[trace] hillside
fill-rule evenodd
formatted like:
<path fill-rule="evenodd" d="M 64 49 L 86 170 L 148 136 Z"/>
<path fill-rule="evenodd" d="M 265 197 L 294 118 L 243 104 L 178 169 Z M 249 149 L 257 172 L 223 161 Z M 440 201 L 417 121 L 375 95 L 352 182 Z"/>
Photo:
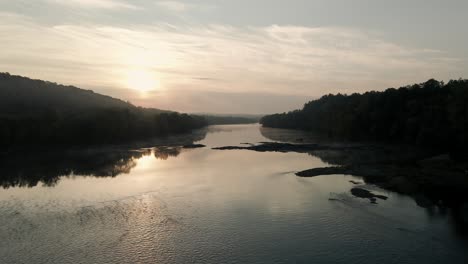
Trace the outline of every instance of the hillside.
<path fill-rule="evenodd" d="M 71 86 L 66 86 L 40 80 L 34 80 L 24 77 L 11 75 L 7 73 L 0 73 L 0 145 L 47 144 L 91 144 L 114 143 L 125 141 L 185 132 L 206 125 L 206 121 L 201 117 L 149 108 L 140 108 L 124 101 L 90 91 Z"/>
<path fill-rule="evenodd" d="M 0 115 L 4 116 L 9 115 L 17 116 L 21 114 L 28 115 L 36 115 L 46 110 L 55 110 L 63 112 L 69 112 L 93 109 L 105 109 L 114 108 L 135 110 L 137 107 L 125 101 L 96 93 L 91 90 L 82 89 L 72 86 L 67 86 L 45 81 L 32 79 L 20 76 L 11 75 L 7 73 L 0 73 Z M 152 109 L 153 112 L 165 112 L 158 109 Z"/>
<path fill-rule="evenodd" d="M 445 84 L 435 80 L 430 80 L 424 83 L 411 85 L 397 89 L 391 88 L 381 92 L 367 92 L 363 94 L 342 95 L 342 94 L 324 96 L 319 99 L 306 103 L 302 109 L 286 113 L 264 116 L 259 122 L 265 127 L 288 128 L 306 130 L 331 137 L 358 140 L 372 140 L 409 143 L 428 147 L 449 150 L 465 150 L 468 145 L 468 80 L 452 80 Z"/>

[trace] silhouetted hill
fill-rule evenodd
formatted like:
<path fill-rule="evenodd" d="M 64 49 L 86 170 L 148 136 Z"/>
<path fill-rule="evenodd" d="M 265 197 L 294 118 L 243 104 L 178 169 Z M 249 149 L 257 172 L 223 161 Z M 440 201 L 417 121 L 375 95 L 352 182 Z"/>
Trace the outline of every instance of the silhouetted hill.
<path fill-rule="evenodd" d="M 360 140 L 375 140 L 395 142 L 402 142 L 449 150 L 465 150 L 468 145 L 468 80 L 451 80 L 446 84 L 432 79 L 424 83 L 406 86 L 398 89 L 391 88 L 381 92 L 367 92 L 363 94 L 342 95 L 342 94 L 324 96 L 319 99 L 306 103 L 302 109 L 286 113 L 270 115 L 263 117 L 260 122 L 263 126 L 270 127 L 298 129 L 312 131 L 318 134 L 341 138 Z"/>
<path fill-rule="evenodd" d="M 89 144 L 112 143 L 184 132 L 207 125 L 205 118 L 150 108 L 137 107 L 124 101 L 71 86 L 66 86 L 39 80 L 34 80 L 24 77 L 11 75 L 7 73 L 0 73 L 0 145 L 39 144 Z"/>
<path fill-rule="evenodd" d="M 135 110 L 137 107 L 127 102 L 107 96 L 96 93 L 90 90 L 86 90 L 71 86 L 67 86 L 45 81 L 32 79 L 20 76 L 11 75 L 7 73 L 0 73 L 0 115 L 4 116 L 10 114 L 16 116 L 20 114 L 35 115 L 46 110 L 57 110 L 65 113 L 83 110 L 96 109 L 126 109 Z M 158 112 L 162 110 L 154 109 Z"/>

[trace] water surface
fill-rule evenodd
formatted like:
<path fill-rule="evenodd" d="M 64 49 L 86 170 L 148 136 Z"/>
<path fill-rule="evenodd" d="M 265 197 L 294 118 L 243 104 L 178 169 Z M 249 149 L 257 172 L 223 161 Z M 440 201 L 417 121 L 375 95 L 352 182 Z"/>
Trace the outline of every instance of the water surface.
<path fill-rule="evenodd" d="M 252 143 L 271 140 L 262 135 L 258 125 L 212 126 L 191 140 L 208 146 L 200 149 L 184 149 L 172 145 L 179 140 L 168 140 L 166 149 L 148 147 L 95 149 L 84 152 L 75 150 L 57 154 L 25 155 L 15 156 L 15 162 L 2 163 L 0 202 L 0 263 L 301 263 L 465 263 L 468 259 L 468 243 L 456 225 L 451 214 L 441 209 L 428 210 L 418 207 L 413 199 L 364 184 L 366 188 L 390 198 L 376 205 L 352 196 L 349 191 L 354 186 L 349 180 L 363 181 L 357 177 L 342 175 L 325 176 L 306 179 L 294 176 L 294 172 L 315 167 L 328 166 L 320 159 L 309 154 L 291 153 L 261 153 L 244 150 L 221 151 L 210 148 L 247 142 Z M 271 129 L 268 133 L 286 138 L 295 132 Z"/>

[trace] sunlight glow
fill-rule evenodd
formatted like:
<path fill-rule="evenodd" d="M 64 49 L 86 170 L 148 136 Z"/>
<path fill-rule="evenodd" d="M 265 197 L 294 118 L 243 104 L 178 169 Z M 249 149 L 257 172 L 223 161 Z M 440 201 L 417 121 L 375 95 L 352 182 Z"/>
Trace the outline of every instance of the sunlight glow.
<path fill-rule="evenodd" d="M 133 70 L 128 72 L 126 78 L 126 84 L 128 88 L 137 90 L 145 92 L 146 91 L 156 90 L 160 88 L 160 82 L 158 78 L 157 78 L 155 74 L 147 70 L 141 69 L 137 69 L 139 70 Z"/>

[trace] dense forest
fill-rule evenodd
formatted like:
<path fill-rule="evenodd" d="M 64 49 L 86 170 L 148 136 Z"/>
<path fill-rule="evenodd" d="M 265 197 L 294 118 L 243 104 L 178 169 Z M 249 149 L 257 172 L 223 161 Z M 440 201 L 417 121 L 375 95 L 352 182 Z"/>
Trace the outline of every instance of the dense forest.
<path fill-rule="evenodd" d="M 408 143 L 434 148 L 449 150 L 465 150 L 468 145 L 468 80 L 452 80 L 445 83 L 432 79 L 424 83 L 406 86 L 398 89 L 391 88 L 381 92 L 374 91 L 358 94 L 345 95 L 341 94 L 324 96 L 317 100 L 310 101 L 304 105 L 303 109 L 285 113 L 265 116 L 259 121 L 263 126 L 268 127 L 298 129 L 305 130 L 335 138 L 355 140 L 371 140 Z"/>
<path fill-rule="evenodd" d="M 54 83 L 17 76 L 6 73 L 0 73 L 0 146 L 35 144 L 105 144 L 185 132 L 208 125 L 204 117 L 197 116 L 148 108 L 137 107 L 127 102 L 71 86 L 65 86 Z"/>

